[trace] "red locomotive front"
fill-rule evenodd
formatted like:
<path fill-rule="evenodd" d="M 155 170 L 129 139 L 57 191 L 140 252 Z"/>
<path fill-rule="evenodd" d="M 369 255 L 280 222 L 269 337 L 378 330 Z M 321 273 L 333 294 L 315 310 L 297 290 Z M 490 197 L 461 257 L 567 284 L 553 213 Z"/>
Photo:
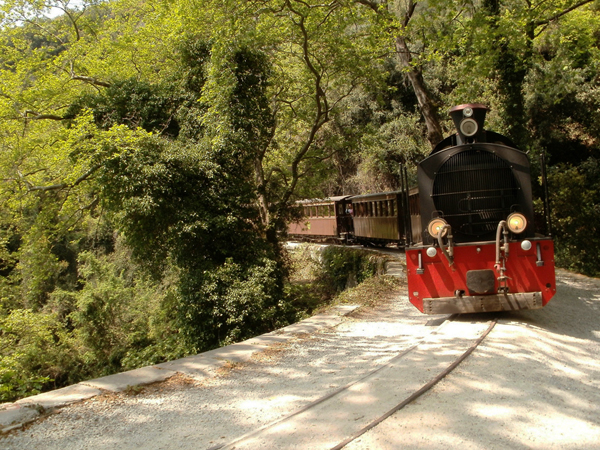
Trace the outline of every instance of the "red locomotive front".
<path fill-rule="evenodd" d="M 554 251 L 552 239 L 535 232 L 531 180 L 527 155 L 516 147 L 507 137 L 483 129 L 487 107 L 477 104 L 455 106 L 450 112 L 459 133 L 442 141 L 425 160 L 419 164 L 417 176 L 419 185 L 421 217 L 424 228 L 422 242 L 408 247 L 406 252 L 409 296 L 410 300 L 420 311 L 430 314 L 496 311 L 542 308 L 555 294 Z"/>

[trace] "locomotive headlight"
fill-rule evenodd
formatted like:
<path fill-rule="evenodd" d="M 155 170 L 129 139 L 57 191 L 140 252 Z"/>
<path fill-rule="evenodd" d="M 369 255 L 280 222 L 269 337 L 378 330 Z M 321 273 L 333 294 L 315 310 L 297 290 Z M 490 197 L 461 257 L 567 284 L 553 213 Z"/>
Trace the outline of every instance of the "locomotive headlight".
<path fill-rule="evenodd" d="M 428 229 L 429 234 L 434 238 L 437 238 L 439 233 L 442 232 L 442 238 L 447 234 L 447 228 L 443 228 L 448 224 L 445 220 L 441 218 L 435 218 L 429 222 L 427 230 Z"/>
<path fill-rule="evenodd" d="M 478 131 L 478 126 L 477 122 L 473 119 L 472 118 L 468 118 L 463 120 L 460 124 L 460 130 L 462 134 L 468 137 L 474 136 Z"/>
<path fill-rule="evenodd" d="M 463 111 L 464 118 L 465 117 L 471 117 L 473 114 L 473 109 L 469 107 L 466 107 Z"/>
<path fill-rule="evenodd" d="M 531 241 L 527 240 L 525 240 L 521 242 L 521 247 L 524 251 L 528 251 L 532 248 L 532 244 Z"/>
<path fill-rule="evenodd" d="M 431 258 L 435 257 L 437 254 L 437 249 L 434 247 L 428 247 L 426 251 L 427 256 L 428 256 Z"/>
<path fill-rule="evenodd" d="M 518 234 L 522 233 L 525 229 L 527 225 L 527 221 L 524 215 L 520 213 L 513 213 L 508 216 L 507 223 L 509 230 L 514 233 Z"/>

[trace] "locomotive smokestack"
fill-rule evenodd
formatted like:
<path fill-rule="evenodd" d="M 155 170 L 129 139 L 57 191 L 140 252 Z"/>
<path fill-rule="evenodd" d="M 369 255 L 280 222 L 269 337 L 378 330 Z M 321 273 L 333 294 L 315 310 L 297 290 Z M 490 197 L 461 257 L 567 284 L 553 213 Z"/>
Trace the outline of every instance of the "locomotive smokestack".
<path fill-rule="evenodd" d="M 476 104 L 464 104 L 453 107 L 450 111 L 450 115 L 452 118 L 456 127 L 460 139 L 460 144 L 470 143 L 478 141 L 482 135 L 486 113 L 488 109 L 485 105 L 474 103 Z"/>

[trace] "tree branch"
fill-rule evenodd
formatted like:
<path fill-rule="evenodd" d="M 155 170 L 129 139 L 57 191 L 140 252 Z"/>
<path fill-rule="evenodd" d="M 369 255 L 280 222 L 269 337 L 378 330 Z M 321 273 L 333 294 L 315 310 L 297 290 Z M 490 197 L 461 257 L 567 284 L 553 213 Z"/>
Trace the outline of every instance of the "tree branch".
<path fill-rule="evenodd" d="M 300 164 L 311 147 L 319 130 L 329 119 L 329 108 L 327 96 L 322 85 L 322 75 L 318 69 L 314 66 L 309 48 L 309 38 L 305 23 L 306 17 L 301 13 L 292 7 L 290 0 L 286 0 L 286 5 L 291 12 L 299 18 L 294 22 L 300 29 L 302 37 L 302 58 L 307 68 L 314 75 L 314 84 L 315 88 L 314 99 L 317 110 L 308 136 L 304 144 L 295 157 L 291 164 L 292 178 L 289 187 L 283 198 L 285 204 L 291 197 L 300 178 L 299 171 Z"/>
<path fill-rule="evenodd" d="M 589 3 L 593 2 L 593 0 L 584 0 L 556 14 L 549 18 L 543 20 L 539 20 L 534 23 L 535 27 L 549 24 L 550 22 L 554 21 L 567 14 Z"/>
<path fill-rule="evenodd" d="M 64 118 L 60 116 L 51 114 L 40 114 L 34 111 L 30 110 L 25 110 L 23 113 L 23 117 L 27 120 L 54 120 L 59 121 L 64 120 Z"/>
<path fill-rule="evenodd" d="M 111 86 L 111 84 L 107 82 L 101 81 L 94 77 L 83 76 L 75 75 L 72 72 L 71 77 L 71 79 L 74 80 L 83 81 L 96 86 L 109 87 Z"/>
<path fill-rule="evenodd" d="M 87 179 L 96 171 L 101 167 L 101 164 L 96 164 L 72 183 L 62 183 L 46 186 L 34 186 L 29 182 L 23 179 L 23 180 L 28 186 L 28 191 L 41 191 L 43 192 L 55 190 L 59 190 L 71 188 L 76 186 Z"/>

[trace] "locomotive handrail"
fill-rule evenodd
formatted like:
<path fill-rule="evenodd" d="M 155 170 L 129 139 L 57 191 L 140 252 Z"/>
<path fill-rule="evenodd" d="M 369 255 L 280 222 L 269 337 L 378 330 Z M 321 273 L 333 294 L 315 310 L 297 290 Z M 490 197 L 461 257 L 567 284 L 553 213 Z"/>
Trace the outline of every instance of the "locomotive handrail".
<path fill-rule="evenodd" d="M 503 250 L 504 252 L 504 258 L 507 259 L 509 255 L 508 232 L 507 227 L 507 221 L 501 220 L 498 225 L 496 235 L 496 264 L 498 267 L 501 263 L 500 258 L 500 251 Z M 503 231 L 504 237 L 504 244 L 501 249 L 500 242 L 500 236 Z"/>
<path fill-rule="evenodd" d="M 452 266 L 454 262 L 453 253 L 453 242 L 452 229 L 450 225 L 446 224 L 438 231 L 437 238 L 439 246 L 447 260 L 448 260 L 449 266 Z M 443 240 L 444 230 L 448 229 L 448 250 L 444 247 Z"/>

